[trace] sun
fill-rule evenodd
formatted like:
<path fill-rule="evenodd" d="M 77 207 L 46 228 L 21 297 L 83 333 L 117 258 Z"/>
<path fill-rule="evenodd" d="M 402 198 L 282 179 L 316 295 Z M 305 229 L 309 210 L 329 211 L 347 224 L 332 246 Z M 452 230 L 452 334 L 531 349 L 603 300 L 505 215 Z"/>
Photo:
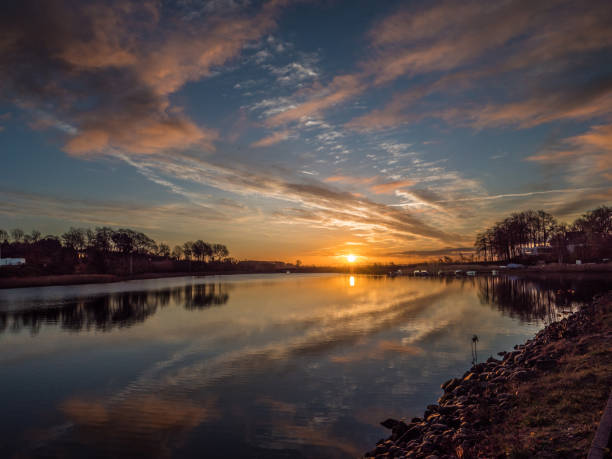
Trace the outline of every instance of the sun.
<path fill-rule="evenodd" d="M 357 257 L 355 255 L 351 254 L 347 255 L 346 254 L 347 261 L 350 263 L 352 263 L 356 261 Z"/>

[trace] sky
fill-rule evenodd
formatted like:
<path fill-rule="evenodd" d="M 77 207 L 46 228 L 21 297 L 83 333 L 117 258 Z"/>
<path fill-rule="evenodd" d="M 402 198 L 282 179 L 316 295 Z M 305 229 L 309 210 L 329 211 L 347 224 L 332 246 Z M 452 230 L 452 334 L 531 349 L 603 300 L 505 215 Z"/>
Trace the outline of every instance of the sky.
<path fill-rule="evenodd" d="M 517 210 L 542 209 L 567 222 L 588 210 L 612 201 L 612 4 L 609 0 L 487 1 L 332 1 L 282 0 L 68 1 L 41 2 L 27 0 L 0 4 L 0 228 L 59 234 L 71 227 L 109 226 L 134 228 L 172 246 L 194 238 L 226 244 L 234 258 L 340 264 L 348 253 L 357 254 L 359 262 L 406 261 L 457 254 L 471 249 L 476 233 Z"/>

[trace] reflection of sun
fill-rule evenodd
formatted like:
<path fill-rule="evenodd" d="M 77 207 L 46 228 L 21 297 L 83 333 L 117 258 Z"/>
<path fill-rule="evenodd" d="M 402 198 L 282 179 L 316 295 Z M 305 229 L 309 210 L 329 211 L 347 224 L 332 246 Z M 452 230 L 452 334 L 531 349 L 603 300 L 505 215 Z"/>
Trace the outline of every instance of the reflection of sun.
<path fill-rule="evenodd" d="M 354 287 L 355 285 L 355 278 L 354 276 L 350 276 L 349 281 L 349 283 L 350 287 Z"/>
<path fill-rule="evenodd" d="M 355 255 L 351 254 L 350 254 L 346 256 L 348 262 L 351 263 L 355 262 L 357 257 Z"/>

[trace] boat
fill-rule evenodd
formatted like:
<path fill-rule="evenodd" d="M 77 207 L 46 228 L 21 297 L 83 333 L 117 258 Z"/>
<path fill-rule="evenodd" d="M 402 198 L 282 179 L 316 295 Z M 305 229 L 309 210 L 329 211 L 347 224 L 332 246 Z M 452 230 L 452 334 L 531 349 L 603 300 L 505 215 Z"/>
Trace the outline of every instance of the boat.
<path fill-rule="evenodd" d="M 476 276 L 476 271 L 471 270 L 469 271 L 468 272 L 467 270 L 466 275 L 471 276 Z"/>

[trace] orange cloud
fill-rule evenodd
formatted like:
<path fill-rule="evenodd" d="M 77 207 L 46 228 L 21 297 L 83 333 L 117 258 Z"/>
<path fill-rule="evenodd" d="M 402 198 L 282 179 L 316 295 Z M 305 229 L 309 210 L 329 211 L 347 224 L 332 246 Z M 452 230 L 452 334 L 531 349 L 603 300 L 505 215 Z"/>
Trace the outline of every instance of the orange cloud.
<path fill-rule="evenodd" d="M 65 148 L 69 153 L 77 155 L 106 153 L 110 148 L 126 154 L 145 154 L 160 153 L 197 146 L 212 151 L 218 135 L 215 130 L 199 126 L 173 105 L 169 96 L 187 83 L 210 75 L 213 69 L 223 65 L 239 55 L 245 44 L 260 37 L 275 27 L 277 12 L 287 1 L 274 0 L 266 2 L 254 14 L 217 12 L 185 20 L 153 1 L 115 1 L 100 3 L 73 3 L 60 0 L 51 4 L 40 5 L 34 14 L 26 2 L 11 10 L 0 22 L 5 38 L 0 43 L 0 67 L 7 70 L 3 75 L 3 83 L 28 107 L 53 107 L 52 125 L 62 127 L 69 135 Z M 33 79 L 30 75 L 39 73 L 47 75 L 45 79 Z M 25 80 L 31 81 L 28 85 L 21 84 Z"/>
<path fill-rule="evenodd" d="M 435 91 L 455 91 L 474 86 L 484 78 L 548 63 L 551 68 L 564 68 L 573 55 L 608 48 L 612 45 L 608 19 L 612 13 L 612 5 L 608 2 L 595 3 L 587 8 L 579 4 L 570 5 L 561 0 L 554 0 L 545 4 L 528 4 L 521 2 L 501 2 L 485 5 L 478 2 L 464 3 L 447 1 L 416 8 L 403 8 L 379 22 L 368 34 L 376 48 L 374 57 L 362 63 L 363 74 L 371 76 L 373 85 L 385 84 L 400 77 L 445 71 L 445 75 L 432 82 L 395 95 L 389 104 L 350 121 L 346 127 L 364 131 L 382 129 L 430 117 L 440 118 L 456 123 L 478 127 L 512 124 L 525 127 L 565 118 L 589 118 L 605 113 L 610 105 L 610 99 L 594 101 L 593 94 L 598 91 L 603 97 L 599 82 L 591 82 L 580 88 L 562 88 L 555 93 L 531 98 L 517 103 L 477 105 L 435 111 L 426 106 L 415 107 L 415 103 Z M 485 64 L 476 61 L 485 55 L 489 56 Z"/>
<path fill-rule="evenodd" d="M 348 74 L 346 75 L 336 76 L 328 86 L 320 90 L 314 92 L 310 99 L 302 104 L 273 116 L 267 120 L 267 124 L 273 126 L 284 124 L 294 121 L 297 121 L 305 117 L 320 113 L 320 112 L 340 103 L 362 92 L 368 86 L 362 82 L 359 75 L 354 75 Z"/>
<path fill-rule="evenodd" d="M 376 194 L 393 194 L 396 190 L 412 186 L 416 182 L 409 180 L 398 180 L 400 181 L 395 181 L 374 185 L 370 187 L 370 190 Z"/>
<path fill-rule="evenodd" d="M 334 183 L 338 182 L 350 184 L 367 184 L 371 183 L 377 179 L 377 176 L 369 177 L 359 177 L 340 175 L 334 175 L 336 176 L 331 176 L 324 179 L 324 181 L 330 183 Z"/>
<path fill-rule="evenodd" d="M 568 138 L 563 140 L 563 145 L 570 148 L 554 151 L 547 151 L 528 157 L 527 160 L 541 162 L 563 164 L 576 175 L 580 174 L 580 178 L 591 177 L 602 177 L 607 180 L 612 180 L 612 124 L 600 125 L 591 127 L 586 133 Z"/>
<path fill-rule="evenodd" d="M 216 130 L 199 127 L 188 119 L 180 117 L 167 119 L 128 119 L 125 124 L 113 121 L 106 123 L 99 123 L 91 128 L 85 128 L 67 142 L 64 149 L 69 153 L 75 155 L 98 153 L 103 153 L 109 149 L 117 149 L 123 152 L 139 154 L 150 154 L 185 148 L 197 145 L 208 150 L 214 150 L 214 141 L 219 137 Z"/>
<path fill-rule="evenodd" d="M 251 143 L 250 146 L 256 148 L 261 147 L 265 147 L 273 145 L 283 141 L 287 139 L 292 131 L 286 130 L 282 130 L 274 133 L 255 142 Z"/>

